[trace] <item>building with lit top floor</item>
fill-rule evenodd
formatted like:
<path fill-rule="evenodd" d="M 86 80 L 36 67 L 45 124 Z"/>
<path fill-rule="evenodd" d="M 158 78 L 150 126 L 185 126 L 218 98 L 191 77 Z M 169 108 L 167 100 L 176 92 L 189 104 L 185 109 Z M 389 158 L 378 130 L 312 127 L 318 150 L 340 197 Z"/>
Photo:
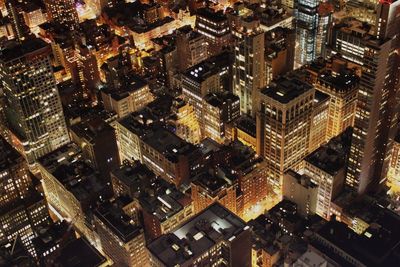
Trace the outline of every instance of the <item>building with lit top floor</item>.
<path fill-rule="evenodd" d="M 208 44 L 209 54 L 214 55 L 218 54 L 222 49 L 223 47 L 228 46 L 231 39 L 231 33 L 229 27 L 228 20 L 226 16 L 222 10 L 216 11 L 214 9 L 207 7 L 201 8 L 196 11 L 196 20 L 195 29 L 201 34 L 205 36 Z"/>

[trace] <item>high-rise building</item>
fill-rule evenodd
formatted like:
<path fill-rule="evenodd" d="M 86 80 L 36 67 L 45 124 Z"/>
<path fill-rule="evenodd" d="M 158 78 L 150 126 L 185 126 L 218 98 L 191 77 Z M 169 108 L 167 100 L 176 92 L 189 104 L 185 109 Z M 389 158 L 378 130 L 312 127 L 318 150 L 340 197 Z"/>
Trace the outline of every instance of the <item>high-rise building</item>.
<path fill-rule="evenodd" d="M 189 25 L 180 28 L 176 30 L 176 43 L 177 51 L 179 55 L 178 60 L 178 66 L 181 71 L 185 71 L 186 69 L 199 63 L 208 58 L 207 44 L 206 37 L 198 32 L 194 31 Z"/>
<path fill-rule="evenodd" d="M 310 132 L 309 149 L 310 153 L 319 147 L 328 140 L 327 135 L 328 120 L 330 97 L 326 94 L 318 90 L 315 90 L 315 95 L 313 111 L 311 121 Z"/>
<path fill-rule="evenodd" d="M 27 197 L 30 188 L 32 184 L 30 175 L 28 169 L 28 167 L 24 159 L 18 152 L 11 148 L 9 144 L 5 142 L 4 138 L 0 138 L 0 164 L 1 168 L 0 175 L 0 185 L 2 190 L 0 200 L 0 209 L 8 206 L 19 199 Z"/>
<path fill-rule="evenodd" d="M 56 149 L 69 142 L 69 139 L 62 107 L 53 72 L 50 60 L 51 49 L 45 42 L 40 39 L 29 39 L 10 48 L 4 49 L 0 56 L 0 76 L 3 89 L 6 96 L 6 109 L 5 109 L 8 125 L 17 143 L 14 147 L 18 147 L 20 152 L 25 156 L 30 164 L 36 159 Z"/>
<path fill-rule="evenodd" d="M 399 131 L 395 138 L 390 159 L 390 164 L 387 177 L 389 185 L 392 184 L 399 183 L 400 181 L 400 131 Z"/>
<path fill-rule="evenodd" d="M 220 78 L 219 71 L 218 67 L 205 61 L 198 64 L 188 69 L 182 76 L 182 92 L 183 98 L 195 109 L 196 116 L 200 123 L 202 129 L 202 125 L 203 99 L 208 93 L 213 93 L 221 91 Z"/>
<path fill-rule="evenodd" d="M 79 81 L 82 91 L 84 97 L 89 99 L 95 102 L 97 99 L 97 93 L 100 83 L 101 83 L 100 78 L 100 74 L 98 66 L 96 57 L 93 51 L 87 46 L 83 45 L 79 45 L 76 49 L 77 61 L 77 65 Z"/>
<path fill-rule="evenodd" d="M 17 0 L 6 0 L 6 3 L 7 11 L 11 19 L 14 36 L 17 40 L 21 41 L 25 39 L 30 32 L 25 22 L 23 8 L 23 3 Z"/>
<path fill-rule="evenodd" d="M 238 267 L 249 266 L 251 262 L 251 236 L 249 228 L 243 221 L 218 203 L 212 205 L 173 231 L 160 237 L 147 245 L 150 255 L 150 266 L 157 266 L 161 267 L 168 266 L 203 266 L 207 265 L 214 266 L 227 266 Z"/>
<path fill-rule="evenodd" d="M 323 1 L 319 4 L 318 9 L 318 24 L 316 44 L 316 58 L 321 57 L 325 58 L 327 54 L 327 51 L 326 46 L 328 42 L 328 36 L 330 28 L 332 23 L 332 19 L 334 8 L 332 4 L 328 1 Z"/>
<path fill-rule="evenodd" d="M 16 239 L 20 239 L 23 245 L 33 257 L 37 256 L 32 240 L 35 236 L 35 232 L 40 227 L 48 225 L 50 218 L 46 201 L 35 189 L 32 182 L 27 163 L 22 156 L 1 138 L 0 141 L 0 184 L 1 188 L 0 195 L 0 243 L 8 242 L 12 243 Z"/>
<path fill-rule="evenodd" d="M 204 127 L 204 137 L 208 137 L 220 143 L 224 143 L 227 139 L 227 128 L 226 124 L 233 121 L 240 116 L 240 102 L 238 97 L 229 92 L 224 91 L 226 92 L 209 94 L 205 96 L 204 100 L 202 116 L 203 120 L 204 120 L 202 124 Z"/>
<path fill-rule="evenodd" d="M 301 66 L 311 62 L 316 58 L 317 52 L 317 37 L 319 16 L 318 12 L 318 8 L 319 0 L 313 0 L 309 1 L 307 0 L 298 0 L 296 3 L 296 21 L 297 25 L 296 30 L 296 39 L 297 45 L 295 62 L 297 66 Z"/>
<path fill-rule="evenodd" d="M 192 106 L 182 99 L 175 99 L 172 107 L 172 111 L 174 114 L 170 120 L 170 121 L 175 127 L 175 131 L 176 135 L 188 142 L 194 144 L 198 144 L 201 140 L 201 136 L 200 125 L 199 121 L 196 116 L 193 106 Z"/>
<path fill-rule="evenodd" d="M 64 218 L 68 218 L 71 222 L 77 232 L 84 236 L 93 244 L 97 247 L 101 247 L 99 241 L 94 231 L 91 221 L 93 213 L 92 207 L 97 203 L 95 202 L 106 199 L 112 195 L 110 183 L 101 178 L 95 170 L 86 163 L 77 145 L 70 143 L 42 157 L 38 160 L 44 193 L 51 209 Z"/>
<path fill-rule="evenodd" d="M 72 31 L 78 30 L 79 26 L 79 19 L 77 11 L 74 0 L 46 0 L 44 1 L 49 19 L 56 23 L 65 27 Z"/>
<path fill-rule="evenodd" d="M 297 168 L 303 157 L 307 155 L 310 135 L 310 125 L 315 92 L 314 88 L 309 84 L 302 81 L 295 76 L 296 72 L 292 72 L 279 78 L 261 91 L 259 95 L 259 110 L 257 114 L 257 136 L 258 144 L 257 153 L 265 157 L 269 168 L 268 179 L 275 192 L 280 195 L 281 190 L 283 174 L 291 168 Z"/>
<path fill-rule="evenodd" d="M 286 73 L 293 70 L 294 66 L 295 48 L 295 41 L 296 37 L 295 30 L 291 29 L 278 27 L 271 30 L 265 34 L 265 70 L 266 84 L 269 84 L 272 80 L 278 76 Z"/>
<path fill-rule="evenodd" d="M 218 54 L 224 47 L 229 45 L 229 42 L 231 38 L 231 33 L 229 29 L 228 19 L 222 10 L 216 11 L 211 8 L 208 7 L 197 10 L 196 15 L 196 24 L 195 29 L 200 33 L 205 36 L 208 44 L 209 54 L 212 55 Z"/>
<path fill-rule="evenodd" d="M 400 18 L 398 14 L 400 7 L 400 1 L 384 2 L 378 4 L 376 24 L 376 37 L 366 35 L 362 40 L 364 51 L 362 60 L 363 64 L 357 100 L 356 116 L 346 182 L 351 187 L 361 193 L 372 190 L 378 190 L 384 182 L 387 173 L 391 149 L 393 145 L 394 138 L 397 133 L 398 120 L 399 70 L 400 58 L 398 52 L 400 48 L 399 39 L 399 28 Z"/>
<path fill-rule="evenodd" d="M 327 140 L 328 140 L 338 135 L 350 126 L 353 126 L 354 122 L 356 106 L 359 78 L 352 70 L 344 69 L 337 72 L 333 70 L 328 70 L 321 73 L 318 77 L 315 84 L 316 89 L 330 96 L 329 105 L 329 112 L 327 130 Z"/>
<path fill-rule="evenodd" d="M 265 47 L 264 42 L 265 34 L 260 28 L 260 22 L 252 17 L 247 17 L 245 18 L 241 18 L 240 25 L 237 25 L 233 31 L 234 41 L 234 54 L 235 56 L 233 68 L 233 93 L 239 97 L 240 101 L 240 110 L 241 114 L 254 114 L 255 98 L 260 89 L 265 86 L 266 81 L 265 74 L 264 55 Z"/>

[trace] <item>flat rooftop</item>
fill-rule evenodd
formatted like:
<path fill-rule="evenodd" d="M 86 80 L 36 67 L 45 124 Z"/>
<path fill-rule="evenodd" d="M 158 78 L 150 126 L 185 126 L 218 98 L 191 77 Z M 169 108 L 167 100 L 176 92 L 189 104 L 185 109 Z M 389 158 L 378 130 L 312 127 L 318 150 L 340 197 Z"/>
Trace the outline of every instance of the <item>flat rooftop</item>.
<path fill-rule="evenodd" d="M 47 43 L 41 39 L 37 38 L 33 38 L 35 39 L 28 39 L 24 41 L 20 44 L 21 43 L 14 43 L 13 45 L 9 46 L 8 46 L 2 50 L 0 50 L 0 61 L 3 62 L 8 62 L 28 55 L 34 53 L 43 53 L 45 50 L 50 49 Z"/>
<path fill-rule="evenodd" d="M 83 238 L 78 239 L 73 241 L 69 243 L 60 250 L 60 255 L 55 259 L 56 264 L 65 267 L 83 267 L 81 266 L 90 267 L 95 267 L 102 266 L 106 262 L 106 258 L 90 244 L 87 240 Z"/>
<path fill-rule="evenodd" d="M 327 144 L 323 145 L 310 154 L 306 156 L 304 160 L 309 163 L 329 174 L 333 176 L 341 169 L 345 167 L 346 162 L 350 148 L 351 142 L 352 130 L 353 129 L 349 128 L 336 137 L 332 138 Z"/>
<path fill-rule="evenodd" d="M 342 71 L 339 73 L 333 73 L 332 71 L 326 70 L 328 71 L 325 71 L 319 75 L 318 80 L 321 84 L 328 86 L 336 91 L 341 92 L 347 92 L 347 91 L 356 89 L 358 85 L 360 78 L 353 72 L 355 71 L 346 70 Z"/>
<path fill-rule="evenodd" d="M 123 212 L 123 210 L 112 203 L 108 202 L 105 202 L 95 210 L 94 215 L 110 230 L 121 240 L 126 243 L 130 241 L 137 236 L 143 232 L 142 228 L 134 224 L 132 219 Z"/>
<path fill-rule="evenodd" d="M 195 146 L 185 141 L 173 133 L 161 126 L 154 126 L 148 134 L 143 137 L 143 142 L 147 144 L 157 151 L 163 154 L 167 158 L 171 161 L 177 161 L 179 155 L 186 155 L 194 151 L 196 148 Z"/>
<path fill-rule="evenodd" d="M 190 259 L 195 259 L 207 251 L 214 246 L 222 241 L 229 242 L 233 240 L 238 235 L 247 229 L 246 224 L 238 217 L 216 202 L 188 221 L 172 232 L 161 236 L 148 245 L 149 251 L 163 263 L 167 266 L 174 266 L 183 264 Z"/>
<path fill-rule="evenodd" d="M 239 97 L 229 92 L 219 92 L 217 93 L 211 93 L 206 95 L 204 99 L 208 102 L 207 103 L 213 106 L 213 107 L 222 108 L 224 104 L 228 102 L 235 103 L 235 102 L 239 103 L 240 100 Z"/>
<path fill-rule="evenodd" d="M 287 104 L 302 95 L 308 91 L 313 89 L 313 86 L 297 78 L 293 73 L 289 73 L 284 76 L 279 77 L 270 84 L 270 85 L 260 91 L 262 94 L 278 102 L 283 104 Z"/>
<path fill-rule="evenodd" d="M 79 200 L 85 200 L 90 199 L 93 194 L 103 191 L 106 187 L 106 182 L 100 178 L 100 176 L 84 161 L 82 153 L 78 146 L 73 143 L 69 143 L 50 153 L 37 160 L 43 168 L 53 176 L 69 191 Z"/>

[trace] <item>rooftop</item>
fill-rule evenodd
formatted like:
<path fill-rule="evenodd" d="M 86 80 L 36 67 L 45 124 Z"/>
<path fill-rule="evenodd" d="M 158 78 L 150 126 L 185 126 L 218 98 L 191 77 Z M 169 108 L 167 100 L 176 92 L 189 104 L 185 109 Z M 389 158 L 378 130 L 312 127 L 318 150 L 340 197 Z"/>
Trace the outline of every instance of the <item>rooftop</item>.
<path fill-rule="evenodd" d="M 239 97 L 229 92 L 219 92 L 217 93 L 211 93 L 205 96 L 204 100 L 208 102 L 207 103 L 213 106 L 213 107 L 222 108 L 225 103 L 226 105 L 226 102 L 230 102 L 232 103 L 239 102 Z"/>
<path fill-rule="evenodd" d="M 390 266 L 399 260 L 398 254 L 400 246 L 400 233 L 398 227 L 389 229 L 377 224 L 370 226 L 363 234 L 359 235 L 352 231 L 346 224 L 335 221 L 329 221 L 317 233 L 318 237 L 322 238 L 333 244 L 367 266 Z M 397 218 L 397 225 L 399 222 L 399 218 Z"/>
<path fill-rule="evenodd" d="M 339 92 L 346 92 L 353 89 L 357 88 L 359 81 L 360 78 L 352 71 L 348 70 L 344 70 L 339 73 L 337 73 L 327 70 L 320 74 L 318 78 L 318 81 L 322 84 L 331 88 Z"/>
<path fill-rule="evenodd" d="M 94 144 L 96 137 L 101 135 L 106 134 L 114 133 L 114 128 L 112 127 L 107 123 L 103 120 L 99 118 L 95 118 L 95 119 L 84 122 L 79 123 L 71 126 L 70 129 L 73 132 L 78 136 L 85 139 L 85 141 L 91 144 Z"/>
<path fill-rule="evenodd" d="M 171 161 L 175 162 L 178 160 L 178 156 L 182 155 L 186 155 L 192 152 L 196 149 L 195 146 L 185 141 L 173 133 L 161 126 L 155 126 L 142 138 L 143 142 L 147 144 L 157 151 L 162 154 Z"/>
<path fill-rule="evenodd" d="M 210 21 L 218 23 L 218 22 L 222 22 L 227 21 L 227 16 L 224 14 L 222 10 L 215 11 L 214 9 L 207 7 L 203 8 L 201 8 L 197 9 L 196 14 L 197 17 L 202 17 Z"/>
<path fill-rule="evenodd" d="M 50 49 L 47 43 L 41 39 L 39 38 L 35 38 L 33 39 L 28 39 L 24 41 L 20 44 L 21 43 L 14 43 L 10 46 L 8 46 L 2 50 L 0 50 L 0 61 L 3 62 L 7 62 L 35 53 L 42 53 Z"/>
<path fill-rule="evenodd" d="M 134 221 L 128 216 L 124 213 L 122 209 L 113 203 L 109 202 L 105 202 L 95 210 L 94 215 L 110 230 L 123 242 L 126 243 L 130 241 L 134 238 L 141 234 L 143 231 L 139 226 L 135 225 Z"/>
<path fill-rule="evenodd" d="M 70 143 L 38 159 L 38 161 L 44 169 L 51 174 L 69 191 L 80 201 L 90 200 L 94 194 L 102 192 L 107 187 L 105 181 L 100 178 L 99 174 L 84 161 L 81 151 L 78 146 L 72 143 Z"/>
<path fill-rule="evenodd" d="M 287 104 L 300 96 L 308 91 L 313 89 L 313 86 L 301 80 L 291 73 L 281 76 L 275 80 L 267 87 L 261 90 L 261 93 L 266 96 L 273 99 L 278 102 L 283 104 Z"/>
<path fill-rule="evenodd" d="M 333 176 L 341 169 L 345 167 L 351 143 L 352 129 L 348 128 L 342 133 L 336 137 L 332 138 L 327 144 L 323 145 L 307 156 L 306 156 L 304 160 L 309 163 L 317 167 L 327 173 Z"/>
<path fill-rule="evenodd" d="M 237 128 L 248 134 L 253 137 L 256 137 L 256 123 L 255 119 L 251 118 L 252 117 L 245 115 L 243 115 L 237 119 L 235 124 Z"/>
<path fill-rule="evenodd" d="M 95 249 L 87 240 L 83 238 L 78 239 L 73 241 L 69 243 L 61 249 L 60 254 L 56 260 L 56 265 L 67 267 L 79 267 L 83 266 L 88 267 L 95 267 L 102 266 L 107 260 L 102 256 L 100 252 Z"/>
<path fill-rule="evenodd" d="M 242 220 L 219 204 L 215 203 L 188 221 L 172 232 L 161 236 L 148 245 L 148 248 L 151 253 L 167 266 L 174 266 L 183 264 L 190 259 L 195 259 L 207 251 L 214 246 L 222 241 L 231 242 L 239 234 L 248 228 Z"/>

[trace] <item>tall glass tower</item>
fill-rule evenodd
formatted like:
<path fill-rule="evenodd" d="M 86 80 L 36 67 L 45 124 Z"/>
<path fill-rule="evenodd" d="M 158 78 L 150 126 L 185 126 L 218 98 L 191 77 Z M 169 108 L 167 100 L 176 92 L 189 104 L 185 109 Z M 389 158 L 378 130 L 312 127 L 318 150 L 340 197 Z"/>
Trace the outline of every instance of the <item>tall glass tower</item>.
<path fill-rule="evenodd" d="M 27 39 L 27 40 L 0 51 L 0 85 L 4 91 L 6 102 L 5 112 L 6 116 L 7 126 L 12 134 L 14 140 L 19 151 L 23 153 L 29 164 L 34 163 L 35 159 L 44 155 L 69 142 L 69 138 L 61 102 L 57 88 L 55 79 L 50 61 L 51 48 L 42 39 Z"/>
<path fill-rule="evenodd" d="M 300 66 L 311 62 L 316 58 L 317 44 L 318 20 L 318 8 L 319 0 L 297 0 L 295 14 L 297 26 L 296 31 L 296 49 L 295 62 L 297 66 Z"/>

